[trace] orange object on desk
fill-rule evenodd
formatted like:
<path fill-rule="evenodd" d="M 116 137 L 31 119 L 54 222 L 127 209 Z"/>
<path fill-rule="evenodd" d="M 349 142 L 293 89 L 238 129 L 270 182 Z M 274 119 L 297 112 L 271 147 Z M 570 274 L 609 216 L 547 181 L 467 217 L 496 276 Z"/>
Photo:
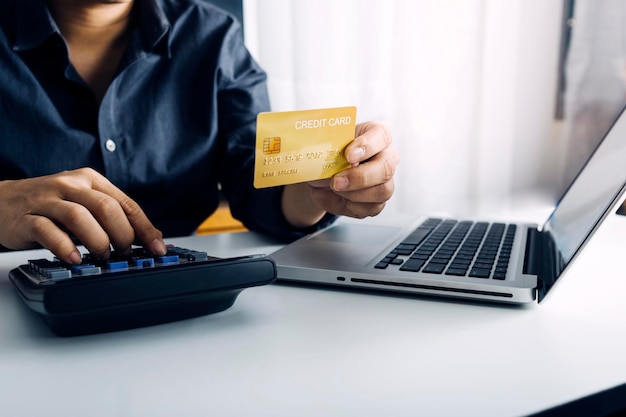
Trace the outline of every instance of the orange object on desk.
<path fill-rule="evenodd" d="M 214 213 L 210 216 L 197 228 L 196 233 L 200 235 L 205 234 L 211 234 L 233 232 L 242 232 L 247 230 L 241 222 L 232 217 L 227 201 L 222 201 Z"/>

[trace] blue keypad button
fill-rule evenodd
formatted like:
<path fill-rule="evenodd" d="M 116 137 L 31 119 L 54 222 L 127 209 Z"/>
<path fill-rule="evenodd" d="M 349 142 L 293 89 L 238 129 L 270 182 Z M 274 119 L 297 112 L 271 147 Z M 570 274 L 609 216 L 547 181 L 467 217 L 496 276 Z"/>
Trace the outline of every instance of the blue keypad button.
<path fill-rule="evenodd" d="M 164 256 L 156 257 L 157 263 L 162 264 L 175 264 L 179 263 L 179 256 L 177 255 L 166 255 Z"/>
<path fill-rule="evenodd" d="M 155 266 L 154 259 L 152 258 L 141 258 L 139 259 L 135 259 L 131 260 L 131 265 L 137 268 L 150 268 Z"/>
<path fill-rule="evenodd" d="M 72 273 L 78 276 L 84 276 L 101 274 L 101 268 L 94 265 L 86 264 L 82 265 L 77 265 L 73 267 L 72 268 Z"/>
<path fill-rule="evenodd" d="M 111 271 L 123 271 L 128 270 L 129 265 L 127 261 L 110 261 L 106 263 L 106 267 Z"/>

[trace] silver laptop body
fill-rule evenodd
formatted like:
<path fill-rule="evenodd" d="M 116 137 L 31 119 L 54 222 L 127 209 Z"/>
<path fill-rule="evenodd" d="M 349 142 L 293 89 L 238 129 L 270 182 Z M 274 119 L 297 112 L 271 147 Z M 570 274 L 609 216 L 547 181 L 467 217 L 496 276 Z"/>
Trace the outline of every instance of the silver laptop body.
<path fill-rule="evenodd" d="M 577 176 L 570 185 L 547 220 L 543 225 L 516 223 L 501 225 L 496 223 L 439 218 L 421 218 L 412 224 L 380 226 L 355 222 L 339 222 L 287 245 L 271 255 L 277 264 L 279 280 L 336 285 L 381 290 L 458 297 L 507 303 L 528 303 L 537 300 L 541 302 L 562 276 L 606 217 L 617 209 L 626 188 L 626 113 L 622 112 Z M 444 252 L 454 260 L 464 247 L 480 240 L 478 252 L 487 247 L 487 237 L 492 228 L 499 246 L 490 252 L 496 256 L 487 274 L 487 266 L 477 253 L 471 260 L 465 276 L 449 263 L 442 267 L 430 263 L 437 251 Z M 455 239 L 447 237 L 441 238 L 438 229 L 443 226 L 452 233 L 457 232 Z M 477 238 L 470 238 L 474 228 L 486 229 L 476 234 Z M 424 260 L 423 252 L 432 251 L 431 258 Z M 506 269 L 499 262 L 508 257 Z M 444 248 L 448 238 L 453 243 Z M 428 242 L 428 248 L 420 251 Z"/>

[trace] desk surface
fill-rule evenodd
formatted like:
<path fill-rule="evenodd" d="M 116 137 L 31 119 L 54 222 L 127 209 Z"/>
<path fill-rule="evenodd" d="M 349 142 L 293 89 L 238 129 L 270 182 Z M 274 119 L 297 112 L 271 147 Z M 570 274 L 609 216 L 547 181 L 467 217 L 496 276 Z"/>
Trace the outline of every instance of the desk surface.
<path fill-rule="evenodd" d="M 7 277 L 8 270 L 37 255 L 36 251 L 0 254 L 0 415 L 16 417 L 40 415 L 55 416 L 333 416 L 516 416 L 537 412 L 626 382 L 626 337 L 622 334 L 626 326 L 626 283 L 623 266 L 626 217 L 611 216 L 552 295 L 541 305 L 510 307 L 422 297 L 405 296 L 279 284 L 244 290 L 232 308 L 217 314 L 164 325 L 114 333 L 70 338 L 58 338 L 18 300 Z M 275 251 L 279 246 L 251 233 L 174 238 L 171 243 L 201 249 L 218 256 Z M 602 267 L 600 273 L 593 270 L 598 261 Z"/>

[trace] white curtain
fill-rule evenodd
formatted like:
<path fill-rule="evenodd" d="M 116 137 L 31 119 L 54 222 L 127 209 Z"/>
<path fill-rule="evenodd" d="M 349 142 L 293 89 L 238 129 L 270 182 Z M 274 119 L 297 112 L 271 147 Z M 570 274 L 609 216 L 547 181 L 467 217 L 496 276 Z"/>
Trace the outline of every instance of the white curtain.
<path fill-rule="evenodd" d="M 459 202 L 479 198 L 504 196 L 529 187 L 557 182 L 554 112 L 556 96 L 562 13 L 562 0 L 244 0 L 245 39 L 254 56 L 268 72 L 272 108 L 277 111 L 351 105 L 357 105 L 359 121 L 380 120 L 390 127 L 401 158 L 396 179 L 396 192 L 387 209 L 418 214 L 442 210 L 460 215 L 468 208 Z"/>
<path fill-rule="evenodd" d="M 565 121 L 564 142 L 565 167 L 563 173 L 563 187 L 574 177 L 610 126 L 626 102 L 626 2 L 622 0 L 576 0 L 573 16 L 571 42 L 566 67 Z"/>

